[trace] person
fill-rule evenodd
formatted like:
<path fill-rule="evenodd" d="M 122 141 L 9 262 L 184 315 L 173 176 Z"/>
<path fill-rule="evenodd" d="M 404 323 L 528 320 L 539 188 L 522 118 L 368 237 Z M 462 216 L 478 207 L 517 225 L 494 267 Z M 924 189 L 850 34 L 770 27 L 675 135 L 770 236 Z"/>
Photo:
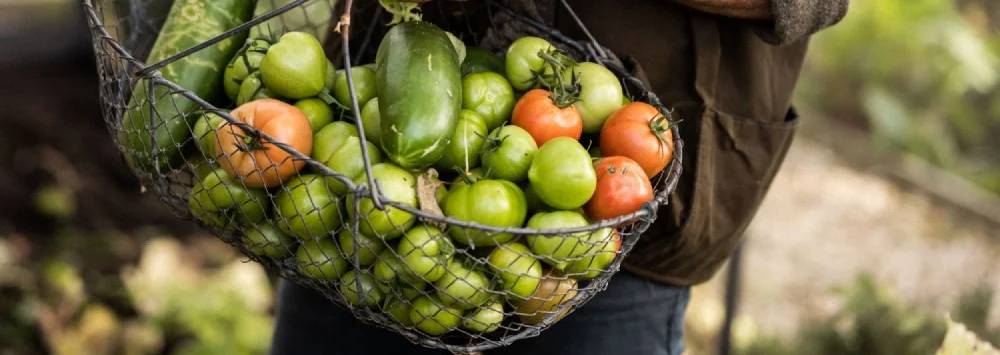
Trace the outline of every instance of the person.
<path fill-rule="evenodd" d="M 625 57 L 638 76 L 645 78 L 664 103 L 673 107 L 675 118 L 681 118 L 680 131 L 685 143 L 683 172 L 678 187 L 652 227 L 643 236 L 623 264 L 624 271 L 614 276 L 606 291 L 536 337 L 514 342 L 511 346 L 484 352 L 488 354 L 680 354 L 683 350 L 683 318 L 692 285 L 709 280 L 742 240 L 742 233 L 753 216 L 789 148 L 798 118 L 790 102 L 811 34 L 839 21 L 846 13 L 849 0 L 575 0 L 569 4 L 599 42 Z M 393 333 L 363 324 L 313 291 L 286 282 L 281 286 L 272 354 L 444 354 L 448 352 L 422 348 Z M 558 1 L 532 1 L 540 16 L 576 38 L 584 38 L 566 16 L 559 16 Z"/>

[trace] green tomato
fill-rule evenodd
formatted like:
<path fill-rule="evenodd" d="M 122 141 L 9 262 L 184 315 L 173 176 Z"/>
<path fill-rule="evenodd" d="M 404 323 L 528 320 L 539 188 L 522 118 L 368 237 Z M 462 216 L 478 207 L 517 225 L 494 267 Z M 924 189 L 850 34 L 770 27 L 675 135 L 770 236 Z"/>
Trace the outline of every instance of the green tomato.
<path fill-rule="evenodd" d="M 327 58 L 327 63 L 326 68 L 327 66 L 326 74 L 324 80 L 324 87 L 327 91 L 332 92 L 336 81 L 337 71 L 335 67 L 331 61 Z"/>
<path fill-rule="evenodd" d="M 348 197 L 347 208 L 351 218 L 360 218 L 360 230 L 364 235 L 390 239 L 401 236 L 415 222 L 415 216 L 396 207 L 386 206 L 384 210 L 377 209 L 373 201 L 368 197 L 361 198 L 357 208 L 361 214 L 357 216 L 354 205 L 356 199 L 353 195 Z M 416 208 L 417 206 L 416 177 L 406 170 L 390 163 L 381 163 L 371 166 L 372 173 L 380 192 L 384 198 Z M 367 174 L 363 172 L 355 180 L 356 184 L 367 185 Z"/>
<path fill-rule="evenodd" d="M 340 120 L 327 125 L 316 133 L 313 139 L 313 158 L 335 171 L 353 180 L 364 173 L 365 167 L 361 152 L 360 138 L 358 137 L 357 128 L 352 124 Z M 377 164 L 383 161 L 382 155 L 375 145 L 370 142 L 366 142 L 371 164 Z M 348 192 L 346 185 L 335 178 L 330 177 L 326 180 L 335 194 L 342 195 Z"/>
<path fill-rule="evenodd" d="M 565 267 L 564 271 L 566 275 L 580 280 L 587 280 L 595 278 L 613 262 L 621 247 L 621 238 L 619 234 L 609 228 L 606 228 L 593 233 L 603 237 L 599 239 L 600 249 L 588 253 L 582 258 L 572 261 Z"/>
<path fill-rule="evenodd" d="M 471 311 L 464 316 L 460 327 L 473 332 L 484 333 L 489 333 L 494 331 L 499 328 L 505 316 L 502 303 L 498 301 L 493 301 L 483 305 L 480 307 Z"/>
<path fill-rule="evenodd" d="M 410 300 L 402 300 L 397 297 L 391 297 L 384 308 L 384 312 L 388 314 L 392 319 L 402 326 L 409 327 L 413 325 L 410 316 L 411 309 Z"/>
<path fill-rule="evenodd" d="M 376 97 L 370 100 L 362 107 L 361 118 L 366 139 L 377 145 L 380 145 L 380 113 L 378 105 L 378 98 Z"/>
<path fill-rule="evenodd" d="M 548 235 L 532 235 L 527 237 L 527 242 L 532 252 L 545 262 L 560 270 L 564 270 L 568 263 L 581 259 L 585 255 L 595 253 L 602 246 L 601 241 L 607 239 L 608 229 L 602 229 L 594 232 L 582 232 L 570 234 Z M 554 211 L 552 212 L 540 212 L 531 217 L 527 224 L 527 228 L 544 229 L 583 227 L 589 224 L 586 218 L 580 213 L 573 211 Z"/>
<path fill-rule="evenodd" d="M 310 124 L 313 133 L 315 133 L 328 124 L 333 121 L 333 110 L 323 101 L 317 98 L 309 98 L 299 100 L 293 105 L 298 108 L 304 113 Z"/>
<path fill-rule="evenodd" d="M 496 227 L 519 227 L 524 223 L 526 216 L 526 201 L 523 193 L 518 186 L 508 181 L 483 179 L 471 184 L 461 184 L 453 188 L 449 193 L 445 201 L 444 212 L 446 216 Z M 476 229 L 451 226 L 449 232 L 453 240 L 466 245 L 489 246 L 500 244 L 511 240 L 515 237 L 509 233 L 494 233 Z"/>
<path fill-rule="evenodd" d="M 369 67 L 363 66 L 353 66 L 351 69 L 352 78 L 359 107 L 363 107 L 369 101 L 376 96 L 376 87 L 375 70 Z M 350 110 L 352 106 L 346 72 L 343 70 L 338 70 L 333 88 L 333 92 L 334 96 L 339 103 Z"/>
<path fill-rule="evenodd" d="M 266 40 L 260 39 L 256 39 L 250 41 L 234 55 L 224 70 L 223 75 L 224 80 L 223 83 L 225 92 L 228 97 L 235 102 L 239 93 L 239 89 L 244 79 L 252 73 L 257 71 L 264 56 L 270 44 Z"/>
<path fill-rule="evenodd" d="M 377 254 L 385 248 L 385 243 L 379 239 L 361 235 L 355 236 L 349 229 L 345 228 L 338 233 L 338 238 L 340 249 L 348 260 L 352 262 L 356 252 L 360 265 L 369 265 L 374 264 Z M 357 251 L 355 251 L 355 238 L 359 242 Z"/>
<path fill-rule="evenodd" d="M 528 247 L 520 243 L 510 242 L 499 246 L 492 251 L 488 258 L 488 264 L 493 271 L 500 279 L 500 286 L 510 296 L 514 296 L 516 300 L 525 300 L 532 296 L 537 288 L 542 277 L 542 270 L 541 263 L 532 254 Z"/>
<path fill-rule="evenodd" d="M 193 157 L 193 159 L 187 159 L 187 165 L 188 169 L 192 172 L 196 182 L 202 180 L 216 169 L 214 165 L 214 161 L 207 160 L 203 157 Z"/>
<path fill-rule="evenodd" d="M 270 224 L 257 224 L 244 230 L 243 243 L 252 254 L 276 259 L 282 258 L 289 254 L 289 249 L 293 242 L 291 238 Z"/>
<path fill-rule="evenodd" d="M 557 137 L 545 143 L 535 156 L 528 173 L 528 177 L 532 187 L 539 197 L 544 203 L 557 209 L 575 209 L 584 205 L 591 197 L 596 189 L 596 175 L 590 155 L 576 140 L 568 137 Z"/>
<path fill-rule="evenodd" d="M 463 77 L 463 100 L 462 105 L 463 109 L 472 110 L 480 114 L 485 121 L 488 129 L 492 130 L 500 126 L 509 119 L 516 101 L 511 86 L 503 76 L 494 72 L 479 72 Z"/>
<path fill-rule="evenodd" d="M 581 85 L 579 100 L 574 104 L 583 119 L 585 133 L 598 133 L 606 119 L 623 105 L 624 96 L 621 84 L 616 76 L 605 67 L 596 63 L 584 62 L 578 64 L 574 69 Z"/>
<path fill-rule="evenodd" d="M 281 36 L 278 42 L 270 46 L 260 65 L 261 78 L 265 86 L 277 96 L 293 99 L 301 99 L 315 96 L 321 92 L 325 85 L 327 62 L 321 43 L 312 35 L 302 32 L 290 32 Z"/>
<path fill-rule="evenodd" d="M 464 184 L 470 184 L 486 178 L 485 173 L 481 167 L 477 167 L 472 169 L 468 171 L 462 172 L 451 182 L 451 188 L 449 191 L 453 190 Z M 443 204 L 439 205 L 443 208 Z M 445 197 L 445 201 L 448 199 Z"/>
<path fill-rule="evenodd" d="M 217 139 L 216 134 L 219 128 L 225 120 L 220 116 L 212 112 L 205 112 L 197 120 L 193 129 L 193 135 L 196 140 L 198 148 L 206 159 L 213 159 L 217 157 L 216 143 Z"/>
<path fill-rule="evenodd" d="M 461 69 L 463 75 L 467 75 L 480 72 L 486 72 L 505 73 L 505 68 L 503 59 L 486 49 L 478 47 L 467 47 L 466 56 L 462 63 Z"/>
<path fill-rule="evenodd" d="M 412 306 L 410 314 L 410 319 L 416 328 L 429 335 L 435 336 L 442 335 L 456 328 L 460 323 L 462 316 L 461 310 L 445 306 L 438 300 L 428 296 L 424 296 L 414 300 Z"/>
<path fill-rule="evenodd" d="M 441 182 L 435 192 L 435 200 L 438 204 L 439 208 L 444 205 L 446 199 L 449 191 L 444 183 L 439 180 L 440 179 L 435 178 L 436 181 Z"/>
<path fill-rule="evenodd" d="M 452 259 L 447 265 L 445 274 L 435 282 L 435 288 L 437 291 L 437 295 L 443 304 L 456 308 L 466 310 L 477 307 L 488 301 L 491 295 L 490 280 L 481 272 L 465 265 L 459 259 Z"/>
<path fill-rule="evenodd" d="M 376 259 L 373 269 L 373 273 L 376 280 L 380 282 L 390 284 L 397 281 L 404 284 L 422 288 L 424 282 L 411 272 L 407 266 L 405 266 L 399 255 L 392 248 L 381 250 Z"/>
<path fill-rule="evenodd" d="M 375 281 L 369 274 L 352 270 L 344 274 L 340 280 L 339 290 L 347 302 L 355 306 L 362 306 L 374 307 L 380 305 L 383 299 L 383 293 L 379 290 Z M 358 281 L 360 281 L 360 292 L 358 288 Z M 364 302 L 362 304 L 362 297 Z"/>
<path fill-rule="evenodd" d="M 454 253 L 454 247 L 448 237 L 436 227 L 420 224 L 409 230 L 400 241 L 397 250 L 408 270 L 422 280 L 429 282 L 435 282 L 446 274 L 446 268 Z"/>
<path fill-rule="evenodd" d="M 273 98 L 274 96 L 272 92 L 263 85 L 260 76 L 260 72 L 254 72 L 242 81 L 237 97 L 236 102 L 237 105 L 241 105 L 250 101 L 262 98 Z"/>
<path fill-rule="evenodd" d="M 488 131 L 486 125 L 481 116 L 474 111 L 468 110 L 462 110 L 453 135 L 444 155 L 435 165 L 438 169 L 461 172 L 478 166 L 482 148 L 485 142 Z"/>
<path fill-rule="evenodd" d="M 514 125 L 506 125 L 493 130 L 488 137 L 481 156 L 482 166 L 489 177 L 502 179 L 514 182 L 523 181 L 527 176 L 528 172 L 538 148 L 534 138 L 522 128 Z"/>
<path fill-rule="evenodd" d="M 526 36 L 515 41 L 511 44 L 506 53 L 505 60 L 506 75 L 513 87 L 517 90 L 524 91 L 533 87 L 535 74 L 543 69 L 544 64 L 544 60 L 538 56 L 539 52 L 550 50 L 554 47 L 546 40 L 538 37 Z"/>
<path fill-rule="evenodd" d="M 415 286 L 409 285 L 404 285 L 400 287 L 400 295 L 408 300 L 412 300 L 426 293 L 422 290 L 428 285 L 425 283 L 421 283 Z"/>
<path fill-rule="evenodd" d="M 277 210 L 277 223 L 280 229 L 291 235 L 303 240 L 326 237 L 341 224 L 340 201 L 329 186 L 323 176 L 310 174 L 298 176 L 284 184 L 276 198 Z"/>
<path fill-rule="evenodd" d="M 535 192 L 530 183 L 526 184 L 523 184 L 522 189 L 525 195 L 526 200 L 527 210 L 530 213 L 545 211 L 551 210 L 552 208 L 546 205 L 538 196 Z"/>
<path fill-rule="evenodd" d="M 393 292 L 392 285 L 387 283 L 379 282 L 375 282 L 376 287 L 383 295 L 387 296 L 391 295 L 391 292 Z M 369 269 L 366 268 L 364 272 L 369 272 Z M 370 272 L 369 275 L 371 275 Z"/>
<path fill-rule="evenodd" d="M 218 228 L 231 229 L 235 227 L 234 222 L 243 225 L 255 224 L 262 221 L 266 217 L 267 203 L 267 196 L 263 190 L 246 188 L 221 168 L 214 170 L 193 186 L 188 202 L 192 215 L 208 225 Z"/>
<path fill-rule="evenodd" d="M 349 264 L 343 257 L 333 242 L 327 238 L 317 239 L 303 242 L 296 252 L 296 261 L 300 272 L 305 276 L 312 279 L 321 280 L 335 280 L 340 278 L 343 273 L 347 270 Z"/>

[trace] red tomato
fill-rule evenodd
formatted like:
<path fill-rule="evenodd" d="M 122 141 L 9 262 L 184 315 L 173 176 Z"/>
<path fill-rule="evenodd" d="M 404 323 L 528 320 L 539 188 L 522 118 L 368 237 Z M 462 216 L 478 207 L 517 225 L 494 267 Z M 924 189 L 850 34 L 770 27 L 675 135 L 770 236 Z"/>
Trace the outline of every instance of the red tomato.
<path fill-rule="evenodd" d="M 595 166 L 597 178 L 597 187 L 595 193 L 585 206 L 588 217 L 593 220 L 603 220 L 631 213 L 640 209 L 643 204 L 653 199 L 654 191 L 650 182 L 640 165 L 631 159 L 621 156 L 613 156 L 600 159 Z"/>
<path fill-rule="evenodd" d="M 614 156 L 618 155 L 630 158 L 640 165 L 648 177 L 652 177 L 664 169 L 671 159 L 673 152 L 673 140 L 670 121 L 654 107 L 646 103 L 634 102 L 624 106 L 617 111 L 605 122 L 600 135 L 600 148 L 603 155 L 608 156 Z"/>
<path fill-rule="evenodd" d="M 575 106 L 571 105 L 561 108 L 557 106 L 550 96 L 550 92 L 542 89 L 533 89 L 521 97 L 516 104 L 512 113 L 512 123 L 522 128 L 531 134 L 538 146 L 542 145 L 550 139 L 563 136 L 579 140 L 583 130 L 583 119 Z"/>
<path fill-rule="evenodd" d="M 293 176 L 305 165 L 304 161 L 293 158 L 289 153 L 258 137 L 251 136 L 235 125 L 227 123 L 218 128 L 216 149 L 219 156 L 219 163 L 230 175 L 238 178 L 248 187 L 275 187 Z M 276 141 L 286 144 L 306 155 L 311 154 L 313 145 L 312 129 L 304 113 L 296 107 L 275 99 L 260 99 L 240 105 L 230 113 L 232 117 L 268 135 Z"/>

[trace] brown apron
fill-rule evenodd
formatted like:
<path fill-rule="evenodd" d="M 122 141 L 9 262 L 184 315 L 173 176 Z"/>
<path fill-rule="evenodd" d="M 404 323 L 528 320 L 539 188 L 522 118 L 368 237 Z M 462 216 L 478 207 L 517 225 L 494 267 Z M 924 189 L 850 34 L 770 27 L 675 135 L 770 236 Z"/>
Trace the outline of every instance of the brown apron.
<path fill-rule="evenodd" d="M 569 2 L 599 42 L 621 55 L 633 58 L 664 103 L 675 108 L 685 143 L 684 171 L 677 190 L 671 197 L 669 206 L 660 210 L 658 220 L 640 240 L 624 264 L 625 269 L 660 282 L 679 285 L 691 285 L 708 280 L 741 242 L 743 233 L 760 204 L 790 145 L 796 124 L 796 115 L 790 107 L 792 92 L 799 73 L 807 45 L 805 40 L 779 47 L 765 43 L 755 33 L 763 24 L 714 16 L 693 11 L 665 0 L 578 0 Z M 580 35 L 568 18 L 556 11 L 556 22 L 561 29 L 574 36 Z"/>

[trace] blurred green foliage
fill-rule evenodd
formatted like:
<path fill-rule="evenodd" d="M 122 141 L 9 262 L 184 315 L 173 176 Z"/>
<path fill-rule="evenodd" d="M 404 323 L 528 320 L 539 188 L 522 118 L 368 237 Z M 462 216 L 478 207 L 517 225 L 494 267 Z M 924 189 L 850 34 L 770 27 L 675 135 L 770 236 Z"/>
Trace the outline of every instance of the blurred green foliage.
<path fill-rule="evenodd" d="M 50 185 L 39 189 L 35 194 L 35 205 L 37 210 L 42 214 L 60 219 L 66 219 L 73 216 L 76 211 L 76 203 L 74 191 L 66 187 L 55 185 Z"/>
<path fill-rule="evenodd" d="M 269 312 L 272 296 L 271 286 L 260 264 L 232 260 L 218 269 L 200 269 L 186 261 L 188 252 L 174 239 L 156 239 L 146 245 L 138 267 L 128 267 L 121 273 L 125 286 L 139 314 L 169 335 L 178 335 L 184 337 L 174 354 L 182 355 L 241 354 L 261 354 L 268 348 L 273 327 Z"/>
<path fill-rule="evenodd" d="M 839 311 L 829 317 L 803 321 L 803 326 L 793 339 L 788 340 L 766 335 L 757 337 L 743 344 L 738 344 L 735 353 L 741 355 L 782 355 L 786 354 L 841 355 L 912 355 L 930 354 L 941 346 L 950 324 L 943 315 L 929 312 L 902 302 L 870 275 L 861 275 L 848 287 L 838 291 L 843 297 L 843 303 Z M 992 306 L 992 289 L 984 286 L 966 292 L 959 301 L 953 316 L 966 327 L 988 341 L 1000 338 L 1000 329 L 989 329 L 987 317 Z"/>
<path fill-rule="evenodd" d="M 943 344 L 936 353 L 938 355 L 995 355 L 999 352 L 990 343 L 980 339 L 976 334 L 972 332 L 963 324 L 954 322 L 950 319 L 947 320 L 948 328 Z"/>
<path fill-rule="evenodd" d="M 226 244 L 208 236 L 180 239 L 159 237 L 143 243 L 136 261 L 116 260 L 111 273 L 92 272 L 100 264 L 89 258 L 92 252 L 84 251 L 80 254 L 65 252 L 36 261 L 31 257 L 34 247 L 29 239 L 16 235 L 0 236 L 0 296 L 5 301 L 0 303 L 0 354 L 24 354 L 49 353 L 62 355 L 141 354 L 213 355 L 218 354 L 264 354 L 269 347 L 273 323 L 271 314 L 273 290 L 267 275 L 259 264 L 240 261 Z M 94 233 L 75 233 L 70 229 L 62 233 L 77 238 L 108 239 L 137 237 Z M 100 287 L 115 289 L 110 294 Z"/>
<path fill-rule="evenodd" d="M 994 139 L 1000 132 L 1000 33 L 999 8 L 990 0 L 870 0 L 852 2 L 850 12 L 840 24 L 814 37 L 798 94 L 799 103 L 822 112 L 826 117 L 860 125 L 870 129 L 875 148 L 900 148 L 966 177 L 995 192 L 1000 192 L 1000 140 Z"/>

